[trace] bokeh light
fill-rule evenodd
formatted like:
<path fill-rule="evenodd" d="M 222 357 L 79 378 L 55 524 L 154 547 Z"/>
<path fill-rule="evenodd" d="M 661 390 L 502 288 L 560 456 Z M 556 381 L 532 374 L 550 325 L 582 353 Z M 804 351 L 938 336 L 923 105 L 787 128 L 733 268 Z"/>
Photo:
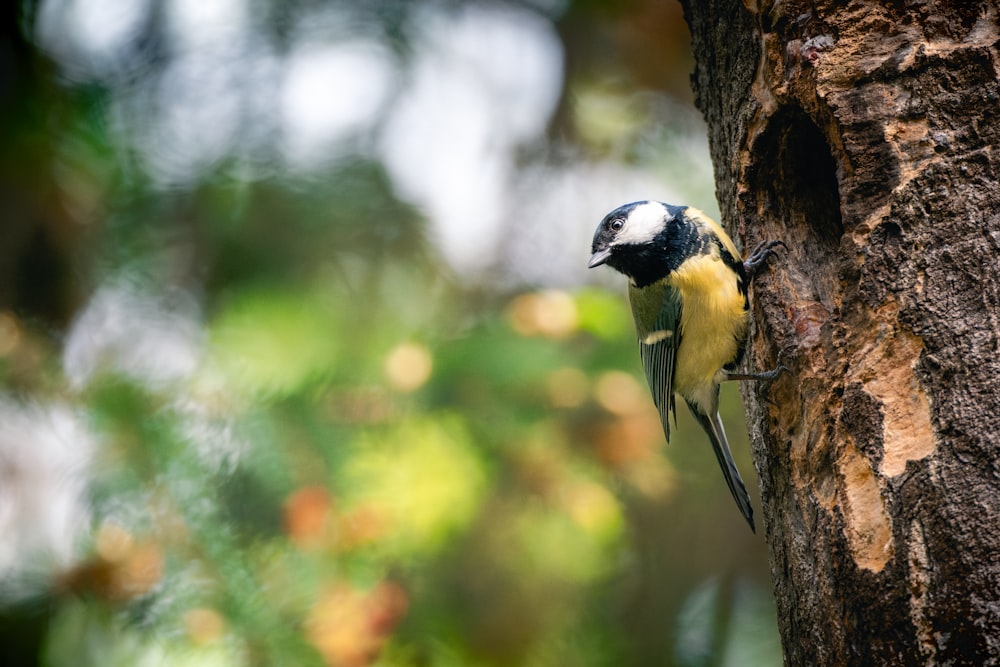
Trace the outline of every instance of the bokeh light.
<path fill-rule="evenodd" d="M 316 2 L 275 0 L 16 0 L 6 12 L 0 40 L 0 406 L 0 663 L 23 665 L 328 665 L 344 667 L 776 664 L 780 661 L 763 539 L 748 532 L 730 499 L 706 438 L 682 407 L 668 446 L 642 375 L 623 279 L 611 271 L 586 269 L 594 227 L 605 213 L 626 201 L 652 197 L 716 212 L 706 133 L 686 88 L 691 64 L 679 5 L 654 1 L 537 0 Z M 739 466 L 752 477 L 736 389 L 725 388 L 723 411 Z"/>

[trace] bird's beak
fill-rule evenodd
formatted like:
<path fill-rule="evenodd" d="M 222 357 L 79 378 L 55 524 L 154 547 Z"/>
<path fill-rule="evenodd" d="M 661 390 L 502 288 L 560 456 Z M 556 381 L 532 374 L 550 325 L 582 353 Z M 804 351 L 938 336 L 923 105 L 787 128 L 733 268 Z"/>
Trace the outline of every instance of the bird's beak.
<path fill-rule="evenodd" d="M 593 253 L 588 264 L 588 268 L 593 268 L 604 264 L 609 258 L 611 254 L 611 248 L 605 248 Z"/>

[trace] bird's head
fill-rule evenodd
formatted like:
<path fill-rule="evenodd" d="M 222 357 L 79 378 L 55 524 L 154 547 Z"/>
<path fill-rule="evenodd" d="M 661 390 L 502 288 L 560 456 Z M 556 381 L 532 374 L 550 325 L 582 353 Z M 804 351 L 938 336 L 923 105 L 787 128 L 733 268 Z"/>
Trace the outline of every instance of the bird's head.
<path fill-rule="evenodd" d="M 636 283 L 648 283 L 663 277 L 676 267 L 684 258 L 675 255 L 684 250 L 682 242 L 688 237 L 691 226 L 683 215 L 685 207 L 673 206 L 654 201 L 640 201 L 623 205 L 606 215 L 596 229 L 588 269 L 607 264 L 629 277 Z"/>

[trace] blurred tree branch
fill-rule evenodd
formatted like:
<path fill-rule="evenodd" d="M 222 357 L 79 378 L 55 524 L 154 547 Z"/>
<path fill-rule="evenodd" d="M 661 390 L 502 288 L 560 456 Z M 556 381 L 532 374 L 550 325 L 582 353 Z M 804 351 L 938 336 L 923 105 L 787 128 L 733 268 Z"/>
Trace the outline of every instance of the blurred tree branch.
<path fill-rule="evenodd" d="M 50 64 L 23 32 L 34 7 L 31 3 L 5 2 L 0 22 L 0 203 L 0 310 L 13 310 L 23 317 L 39 319 L 49 324 L 63 325 L 68 321 L 77 302 L 79 291 L 73 280 L 73 250 L 82 232 L 61 206 L 53 176 L 51 133 L 56 119 L 41 110 L 61 107 L 52 97 L 66 95 L 51 86 Z"/>

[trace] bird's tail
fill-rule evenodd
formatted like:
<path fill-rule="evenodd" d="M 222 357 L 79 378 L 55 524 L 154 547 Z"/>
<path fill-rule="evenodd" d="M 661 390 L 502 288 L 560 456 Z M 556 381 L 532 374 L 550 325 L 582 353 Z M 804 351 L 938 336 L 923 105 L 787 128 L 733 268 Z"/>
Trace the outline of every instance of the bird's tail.
<path fill-rule="evenodd" d="M 705 414 L 689 403 L 691 411 L 708 435 L 714 451 L 734 500 L 754 533 L 755 527 L 752 507 L 747 490 L 733 459 L 719 413 L 716 409 L 712 415 Z"/>

